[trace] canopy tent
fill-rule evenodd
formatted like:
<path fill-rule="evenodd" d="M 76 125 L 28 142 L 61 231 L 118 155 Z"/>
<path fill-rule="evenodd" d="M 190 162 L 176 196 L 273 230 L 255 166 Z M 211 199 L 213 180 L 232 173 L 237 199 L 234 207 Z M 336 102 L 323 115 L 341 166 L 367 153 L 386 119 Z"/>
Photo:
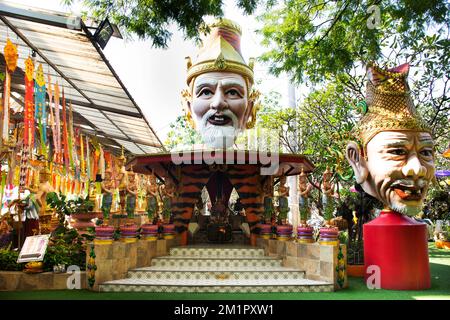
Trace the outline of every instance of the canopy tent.
<path fill-rule="evenodd" d="M 50 11 L 45 11 L 19 7 L 14 4 L 0 3 L 0 47 L 4 47 L 8 37 L 17 45 L 19 54 L 18 67 L 13 75 L 11 87 L 12 98 L 18 103 L 22 102 L 25 90 L 23 77 L 24 61 L 29 55 L 36 54 L 36 63 L 42 63 L 45 75 L 50 74 L 53 82 L 58 81 L 59 85 L 64 88 L 66 100 L 72 103 L 74 114 L 74 123 L 81 128 L 84 133 L 97 136 L 102 144 L 115 153 L 119 152 L 122 145 L 131 155 L 140 155 L 164 151 L 164 147 L 140 109 L 104 55 L 88 27 L 80 18 Z M 0 60 L 4 70 L 4 56 Z"/>

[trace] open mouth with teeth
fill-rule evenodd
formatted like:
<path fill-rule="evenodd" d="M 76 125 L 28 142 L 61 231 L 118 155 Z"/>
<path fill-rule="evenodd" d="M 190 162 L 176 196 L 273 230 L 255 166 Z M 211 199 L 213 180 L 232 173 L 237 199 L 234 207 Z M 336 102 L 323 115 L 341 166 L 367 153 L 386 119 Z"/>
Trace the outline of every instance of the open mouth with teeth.
<path fill-rule="evenodd" d="M 414 186 L 397 185 L 393 187 L 394 192 L 403 200 L 408 201 L 418 201 L 422 199 L 422 192 L 423 190 Z"/>
<path fill-rule="evenodd" d="M 230 124 L 232 121 L 233 120 L 229 117 L 225 115 L 217 114 L 215 114 L 208 118 L 208 122 L 213 125 L 224 126 Z"/>

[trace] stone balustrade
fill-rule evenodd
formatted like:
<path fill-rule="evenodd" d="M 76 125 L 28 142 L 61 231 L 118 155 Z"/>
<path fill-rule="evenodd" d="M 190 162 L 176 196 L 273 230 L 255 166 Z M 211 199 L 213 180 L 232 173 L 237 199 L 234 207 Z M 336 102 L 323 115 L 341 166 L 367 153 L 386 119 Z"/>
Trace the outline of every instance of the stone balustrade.
<path fill-rule="evenodd" d="M 168 240 L 164 239 L 160 239 L 155 241 L 138 240 L 133 243 L 125 243 L 121 241 L 115 241 L 110 244 L 94 244 L 95 262 L 97 269 L 95 273 L 95 281 L 94 285 L 91 289 L 97 292 L 99 284 L 108 281 L 126 278 L 128 270 L 136 268 L 150 266 L 152 258 L 167 255 L 169 254 L 169 248 L 180 245 L 180 238 L 178 235 L 176 238 Z M 87 261 L 89 260 L 90 248 L 90 243 L 86 252 L 87 256 Z"/>
<path fill-rule="evenodd" d="M 338 282 L 338 271 L 335 269 L 338 265 L 338 259 L 339 247 L 344 256 L 343 259 L 344 275 L 342 288 L 347 287 L 347 278 L 346 245 L 342 244 L 340 246 L 326 245 L 321 245 L 317 243 L 299 243 L 292 241 L 279 241 L 275 239 L 266 239 L 258 238 L 257 242 L 257 246 L 265 249 L 265 254 L 271 256 L 277 256 L 283 258 L 283 262 L 284 266 L 305 271 L 307 279 L 325 281 L 334 283 L 336 290 L 341 288 Z"/>

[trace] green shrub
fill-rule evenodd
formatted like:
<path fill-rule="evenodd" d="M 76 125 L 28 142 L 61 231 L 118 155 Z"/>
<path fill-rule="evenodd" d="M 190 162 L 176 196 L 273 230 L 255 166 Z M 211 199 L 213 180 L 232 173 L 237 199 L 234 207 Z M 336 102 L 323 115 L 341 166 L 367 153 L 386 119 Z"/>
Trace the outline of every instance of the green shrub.
<path fill-rule="evenodd" d="M 19 271 L 23 270 L 25 264 L 23 263 L 17 263 L 18 255 L 19 257 L 19 252 L 10 250 L 9 247 L 8 248 L 0 249 L 0 270 L 5 271 Z"/>

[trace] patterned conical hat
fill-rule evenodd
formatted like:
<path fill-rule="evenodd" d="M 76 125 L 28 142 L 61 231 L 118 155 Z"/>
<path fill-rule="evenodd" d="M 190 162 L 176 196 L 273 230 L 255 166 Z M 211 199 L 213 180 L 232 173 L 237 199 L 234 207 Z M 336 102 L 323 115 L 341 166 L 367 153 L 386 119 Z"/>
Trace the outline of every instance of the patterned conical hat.
<path fill-rule="evenodd" d="M 187 56 L 187 65 L 188 69 L 187 76 L 187 84 L 189 85 L 194 78 L 199 75 L 208 72 L 229 72 L 241 74 L 245 78 L 253 85 L 253 59 L 248 65 L 241 54 L 240 45 L 241 30 L 240 26 L 228 19 L 220 19 L 209 26 L 211 31 L 207 38 L 203 41 L 203 45 L 193 62 Z"/>
<path fill-rule="evenodd" d="M 366 99 L 367 109 L 364 114 L 359 123 L 354 129 L 354 135 L 360 142 L 364 149 L 369 141 L 377 134 L 383 131 L 406 131 L 431 132 L 430 128 L 417 112 L 412 100 L 407 80 L 409 69 L 409 64 L 404 64 L 392 69 L 384 70 L 371 63 L 368 67 L 368 80 L 366 90 Z"/>

